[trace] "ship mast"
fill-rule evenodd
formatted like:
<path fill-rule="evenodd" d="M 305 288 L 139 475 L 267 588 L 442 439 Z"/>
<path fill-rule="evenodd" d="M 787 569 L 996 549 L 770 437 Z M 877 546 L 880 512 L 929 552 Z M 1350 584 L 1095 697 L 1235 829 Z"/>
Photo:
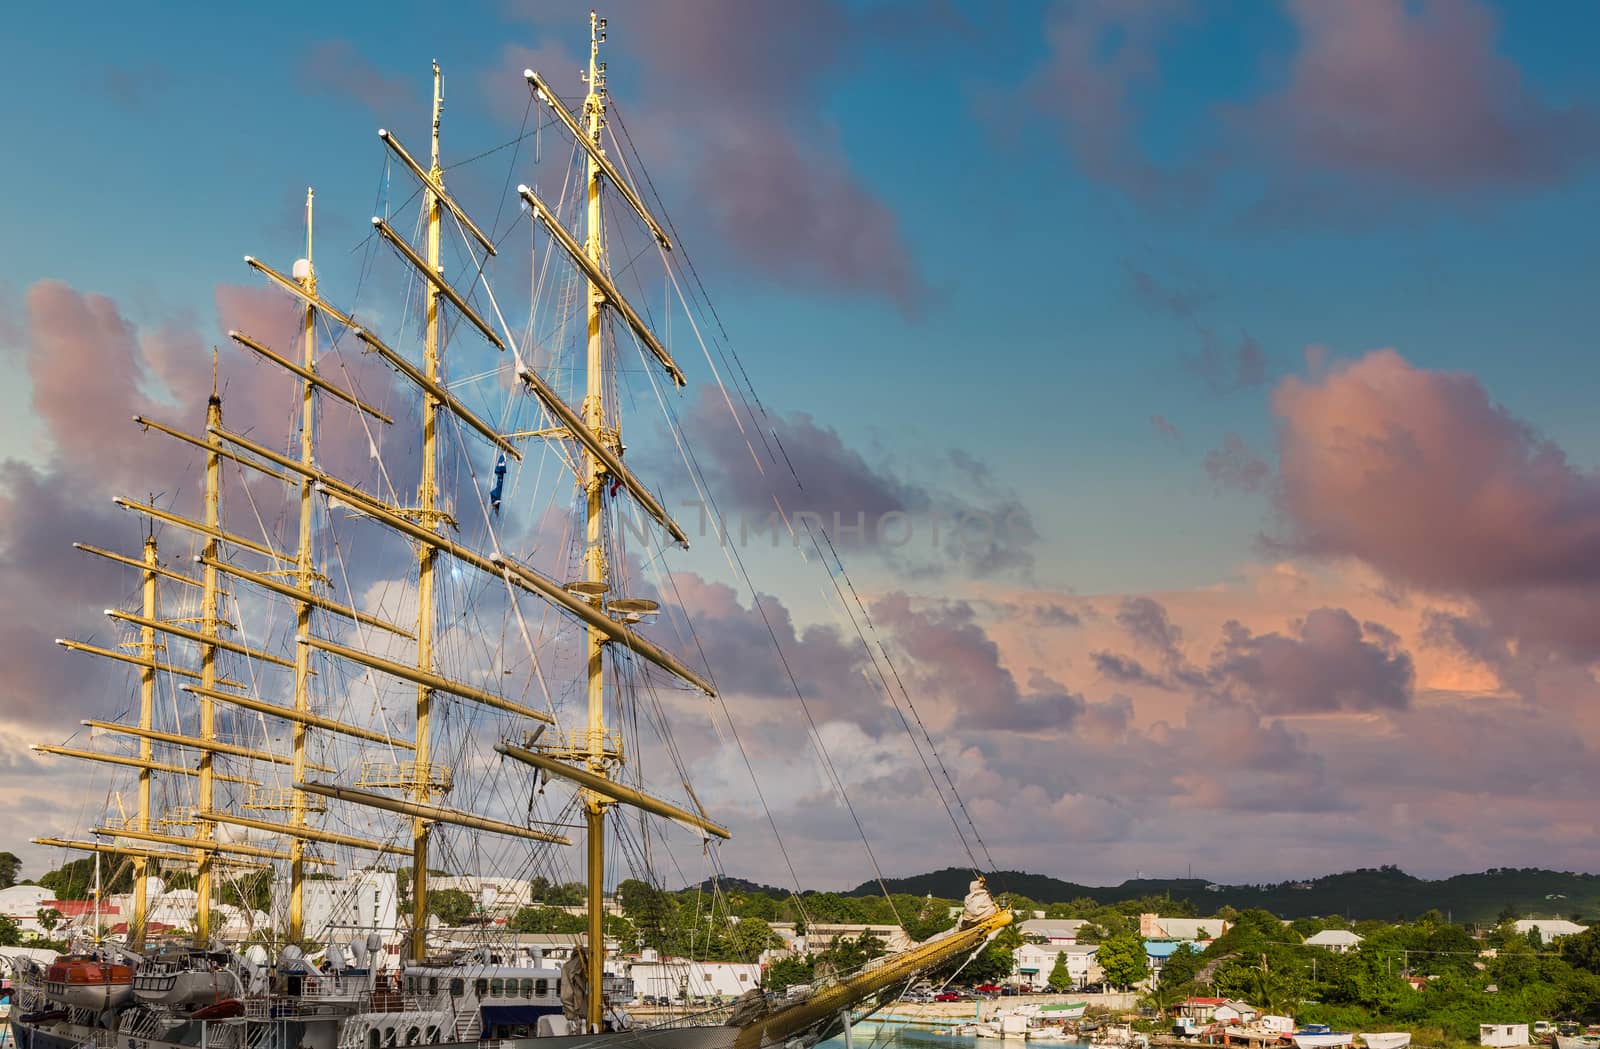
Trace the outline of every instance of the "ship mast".
<path fill-rule="evenodd" d="M 437 60 L 433 64 L 433 97 L 431 131 L 431 164 L 424 202 L 428 221 L 426 249 L 428 272 L 437 275 L 440 267 L 441 203 L 432 186 L 442 184 L 439 137 L 442 102 L 442 77 Z M 438 453 L 436 445 L 437 401 L 426 388 L 423 394 L 423 453 L 416 519 L 425 530 L 437 531 L 440 520 L 437 508 L 436 476 Z M 413 820 L 411 961 L 420 962 L 426 957 L 427 897 L 428 821 L 417 815 Z M 433 568 L 439 551 L 434 544 L 420 543 L 417 624 L 417 669 L 425 674 L 433 671 L 432 645 L 435 623 Z M 433 777 L 430 765 L 430 718 L 433 687 L 417 682 L 414 798 L 422 806 L 431 802 Z M 434 279 L 425 282 L 425 328 L 423 377 L 436 386 L 440 377 L 440 344 L 439 289 Z"/>
<path fill-rule="evenodd" d="M 302 363 L 307 376 L 302 379 L 302 395 L 300 460 L 307 468 L 313 467 L 316 384 L 309 377 L 316 369 L 316 280 L 313 261 L 313 191 L 309 186 L 306 195 L 306 256 L 300 283 L 307 296 L 303 314 Z M 310 596 L 316 582 L 312 559 L 313 483 L 309 477 L 299 479 L 299 515 L 295 581 L 299 590 Z M 288 942 L 298 945 L 303 938 L 304 855 L 306 839 L 297 835 L 290 838 L 290 892 L 288 922 Z M 294 710 L 303 716 L 309 714 L 310 646 L 296 645 L 294 675 Z M 307 720 L 293 721 L 292 741 L 293 781 L 297 785 L 305 779 Z M 306 826 L 306 793 L 297 786 L 292 788 L 290 822 L 293 828 Z M 296 637 L 309 635 L 313 604 L 304 598 L 296 603 Z"/>
<path fill-rule="evenodd" d="M 600 1033 L 600 1017 L 605 1006 L 605 936 L 602 910 L 605 900 L 605 795 L 588 791 L 584 797 L 587 830 L 589 902 L 589 1035 Z M 605 293 L 590 279 L 587 316 L 589 336 L 584 393 L 584 423 L 614 453 L 619 446 L 618 431 L 605 428 L 605 343 L 600 326 L 600 307 L 605 304 Z M 588 498 L 584 518 L 584 578 L 599 596 L 609 589 L 605 547 L 605 464 L 590 450 L 584 454 L 584 492 Z M 589 770 L 600 776 L 606 775 L 605 728 L 605 633 L 589 626 Z M 605 124 L 605 62 L 600 61 L 600 42 L 605 39 L 605 21 L 589 11 L 589 92 L 583 102 L 587 137 L 600 150 L 600 132 Z M 597 270 L 605 272 L 600 214 L 600 168 L 592 152 L 587 152 L 588 209 L 583 251 Z"/>
<path fill-rule="evenodd" d="M 603 903 L 606 796 L 590 790 L 585 795 L 587 839 L 588 986 L 587 1019 L 589 1033 L 599 1033 L 603 1010 L 604 943 L 603 938 Z M 604 22 L 591 10 L 591 42 L 585 103 L 586 134 L 595 149 L 586 152 L 587 213 L 584 252 L 594 269 L 604 272 L 601 199 L 601 170 L 594 153 L 600 149 L 605 109 L 605 65 L 599 61 L 599 46 L 604 38 Z M 605 297 L 600 285 L 590 278 L 586 305 L 587 321 L 586 387 L 582 408 L 585 424 L 614 454 L 619 448 L 618 431 L 605 427 L 605 363 L 601 320 Z M 605 547 L 605 465 L 593 451 L 584 450 L 583 481 L 586 493 L 585 578 L 596 596 L 606 594 L 609 571 Z M 609 764 L 605 750 L 604 694 L 605 686 L 604 659 L 608 636 L 591 625 L 587 631 L 587 719 L 588 769 L 605 777 Z"/>
<path fill-rule="evenodd" d="M 145 660 L 140 677 L 140 728 L 147 731 L 153 728 L 154 699 L 156 682 L 156 639 L 154 626 L 143 626 L 141 630 L 140 656 Z M 148 859 L 137 855 L 133 860 L 134 884 L 133 916 L 129 926 L 129 945 L 134 952 L 142 949 L 146 931 Z M 139 758 L 142 763 L 138 777 L 138 793 L 137 824 L 140 831 L 150 830 L 151 780 L 153 757 L 153 742 L 147 737 L 141 737 L 139 745 Z M 148 533 L 144 544 L 143 617 L 152 623 L 157 617 L 157 589 L 158 547 L 152 530 Z"/>
<path fill-rule="evenodd" d="M 222 424 L 221 398 L 217 392 L 214 357 L 213 368 L 213 390 L 208 400 L 207 421 L 204 524 L 207 530 L 203 550 L 201 621 L 201 690 L 199 694 L 201 752 L 199 757 L 198 812 L 214 812 L 215 701 L 210 694 L 217 686 L 215 639 L 219 634 L 218 605 L 218 575 L 214 563 L 218 557 L 217 535 L 221 533 L 220 518 L 221 463 L 219 430 Z M 197 908 L 194 939 L 197 946 L 204 948 L 210 944 L 213 849 L 208 847 L 213 835 L 213 822 L 202 819 L 195 830 L 200 843 L 196 850 L 197 866 Z"/>

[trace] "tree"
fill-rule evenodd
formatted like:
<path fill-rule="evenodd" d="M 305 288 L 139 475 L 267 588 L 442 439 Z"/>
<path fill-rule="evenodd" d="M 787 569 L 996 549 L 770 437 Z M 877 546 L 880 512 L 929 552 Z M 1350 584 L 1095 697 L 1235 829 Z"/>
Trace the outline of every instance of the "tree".
<path fill-rule="evenodd" d="M 57 910 L 53 908 L 42 908 L 37 913 L 36 918 L 40 926 L 47 934 L 53 931 L 63 919 L 63 915 Z"/>
<path fill-rule="evenodd" d="M 763 983 L 765 988 L 770 991 L 781 993 L 794 984 L 808 983 L 813 977 L 813 964 L 809 958 L 791 957 L 778 960 L 769 965 L 763 975 Z"/>
<path fill-rule="evenodd" d="M 819 961 L 831 966 L 834 973 L 841 976 L 854 973 L 862 969 L 867 962 L 886 953 L 886 948 L 883 941 L 869 932 L 864 932 L 854 940 L 840 936 L 818 957 Z"/>
<path fill-rule="evenodd" d="M 460 889 L 431 890 L 428 895 L 428 912 L 436 916 L 447 926 L 453 927 L 461 925 L 477 911 L 476 902 L 471 895 Z"/>
<path fill-rule="evenodd" d="M 19 946 L 22 938 L 20 927 L 17 922 L 6 916 L 0 914 L 0 946 Z"/>
<path fill-rule="evenodd" d="M 729 949 L 736 958 L 751 960 L 757 959 L 763 951 L 779 945 L 781 941 L 766 920 L 754 917 L 743 917 L 732 928 L 729 937 Z"/>
<path fill-rule="evenodd" d="M 1600 926 L 1592 926 L 1579 934 L 1565 937 L 1560 942 L 1560 954 L 1569 965 L 1593 973 L 1600 974 Z"/>
<path fill-rule="evenodd" d="M 21 867 L 21 859 L 9 851 L 0 852 L 0 889 L 8 888 L 16 884 Z"/>
<path fill-rule="evenodd" d="M 1184 999 L 1186 993 L 1175 983 L 1168 982 L 1164 968 L 1161 981 L 1144 996 L 1143 1004 L 1158 1010 L 1161 1019 L 1165 1020 L 1170 1010 Z"/>
<path fill-rule="evenodd" d="M 583 883 L 575 882 L 567 882 L 549 889 L 544 896 L 545 903 L 551 906 L 579 906 L 585 904 L 587 893 L 587 888 Z"/>
<path fill-rule="evenodd" d="M 587 918 L 582 915 L 571 914 L 559 908 L 538 906 L 519 908 L 507 924 L 511 931 L 521 933 L 578 933 L 587 929 Z"/>
<path fill-rule="evenodd" d="M 1047 978 L 1047 984 L 1051 990 L 1059 992 L 1071 989 L 1073 982 L 1072 976 L 1068 968 L 1065 950 L 1057 953 L 1055 961 Z"/>
<path fill-rule="evenodd" d="M 1193 981 L 1202 963 L 1202 955 L 1190 943 L 1181 945 L 1163 964 L 1160 980 L 1161 987 L 1180 987 Z"/>
<path fill-rule="evenodd" d="M 1125 988 L 1130 987 L 1145 979 L 1149 972 L 1148 958 L 1142 941 L 1135 935 L 1121 935 L 1106 939 L 1100 945 L 1096 956 L 1109 984 Z"/>

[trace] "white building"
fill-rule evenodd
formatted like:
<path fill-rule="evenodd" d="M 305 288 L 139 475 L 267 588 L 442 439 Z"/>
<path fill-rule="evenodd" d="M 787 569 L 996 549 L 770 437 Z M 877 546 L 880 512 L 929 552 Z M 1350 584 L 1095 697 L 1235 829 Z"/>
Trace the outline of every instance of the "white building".
<path fill-rule="evenodd" d="M 1097 945 L 1068 945 L 1024 943 L 1013 952 L 1015 982 L 1037 990 L 1045 988 L 1059 957 L 1063 957 L 1074 989 L 1103 982 L 1104 975 L 1096 961 Z"/>
<path fill-rule="evenodd" d="M 1222 1023 L 1252 1023 L 1262 1016 L 1262 1010 L 1242 1000 L 1227 1000 L 1221 1005 L 1216 1007 L 1213 1013 L 1213 1020 Z"/>
<path fill-rule="evenodd" d="M 531 883 L 525 879 L 479 876 L 447 876 L 429 878 L 429 891 L 453 889 L 465 892 L 471 897 L 484 914 L 500 917 L 510 917 L 520 908 L 531 905 Z"/>
<path fill-rule="evenodd" d="M 804 936 L 797 936 L 794 923 L 774 922 L 770 926 L 796 954 L 815 953 L 827 949 L 837 939 L 856 939 L 868 933 L 880 940 L 890 953 L 908 949 L 913 943 L 900 926 L 844 923 L 814 923 L 808 926 Z"/>
<path fill-rule="evenodd" d="M 1079 931 L 1088 922 L 1078 919 L 1029 919 L 1020 923 L 1018 930 L 1024 939 L 1042 939 L 1046 944 L 1061 945 L 1072 945 L 1078 942 Z"/>
<path fill-rule="evenodd" d="M 1484 1046 L 1497 1047 L 1504 1049 L 1508 1047 L 1523 1046 L 1530 1044 L 1528 1023 L 1519 1024 L 1480 1024 L 1480 1044 Z"/>
<path fill-rule="evenodd" d="M 1232 923 L 1218 917 L 1202 918 L 1187 918 L 1165 917 L 1152 913 L 1142 913 L 1140 917 L 1139 935 L 1145 939 L 1162 939 L 1192 941 L 1203 943 L 1224 935 L 1232 927 Z"/>
<path fill-rule="evenodd" d="M 1356 948 L 1364 938 L 1350 930 L 1326 929 L 1318 932 L 1305 940 L 1305 945 L 1321 947 L 1337 953 L 1345 953 Z"/>
<path fill-rule="evenodd" d="M 26 933 L 44 933 L 36 917 L 40 911 L 46 909 L 46 905 L 54 902 L 54 894 L 51 890 L 35 885 L 13 885 L 0 891 L 0 914 L 14 921 Z"/>
<path fill-rule="evenodd" d="M 396 874 L 386 871 L 358 869 L 348 871 L 343 879 L 309 880 L 303 882 L 302 904 L 303 926 L 307 939 L 325 944 L 330 941 L 347 942 L 375 931 L 382 935 L 386 947 L 397 948 L 400 940 Z M 274 881 L 271 923 L 280 932 L 288 930 L 289 883 L 286 878 Z"/>
<path fill-rule="evenodd" d="M 695 961 L 668 958 L 650 961 L 643 960 L 632 962 L 629 968 L 635 995 L 641 997 L 646 995 L 675 1000 L 699 998 L 734 998 L 760 985 L 761 969 L 760 964 L 725 962 Z"/>
<path fill-rule="evenodd" d="M 1537 928 L 1543 941 L 1547 943 L 1553 939 L 1586 931 L 1588 927 L 1563 919 L 1522 919 L 1515 922 L 1516 932 L 1525 935 Z"/>

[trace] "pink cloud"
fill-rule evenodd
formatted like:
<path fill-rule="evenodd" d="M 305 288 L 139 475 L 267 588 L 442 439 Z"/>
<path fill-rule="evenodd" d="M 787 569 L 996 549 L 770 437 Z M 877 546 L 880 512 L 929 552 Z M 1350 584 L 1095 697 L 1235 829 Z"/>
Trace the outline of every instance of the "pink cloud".
<path fill-rule="evenodd" d="M 1166 198 L 1187 187 L 1188 178 L 1155 163 L 1137 141 L 1138 104 L 1143 94 L 1160 84 L 1159 45 L 1189 15 L 1190 7 L 1186 0 L 1145 0 L 1128 4 L 1114 0 L 1090 0 L 1082 3 L 1057 3 L 1049 10 L 1044 31 L 1049 57 L 1022 86 L 1021 96 L 1032 107 L 1056 118 L 1079 166 L 1092 178 L 1117 184 L 1139 199 Z"/>
<path fill-rule="evenodd" d="M 853 15 L 837 0 L 812 4 L 755 4 L 732 0 L 700 0 L 687 6 L 624 2 L 610 9 L 610 46 L 622 49 L 640 65 L 645 90 L 618 98 L 624 121 L 641 147 L 659 147 L 660 153 L 646 158 L 683 180 L 679 211 L 716 232 L 732 264 L 799 286 L 883 297 L 913 315 L 928 299 L 928 288 L 898 220 L 883 196 L 854 169 L 822 104 L 830 78 L 870 36 L 867 20 Z M 522 5 L 527 18 L 544 28 L 571 30 L 566 14 L 559 23 L 542 5 Z M 543 70 L 557 91 L 578 90 L 567 69 Z M 674 143 L 642 138 L 654 124 L 673 129 Z"/>
<path fill-rule="evenodd" d="M 1289 546 L 1304 553 L 1357 556 L 1400 581 L 1448 590 L 1573 581 L 1600 572 L 1600 479 L 1574 468 L 1561 449 L 1491 402 L 1481 384 L 1469 374 L 1415 369 L 1393 350 L 1381 350 L 1330 371 L 1320 382 L 1289 378 L 1276 389 L 1271 404 L 1280 421 L 1282 509 L 1290 529 Z"/>
<path fill-rule="evenodd" d="M 1384 180 L 1421 189 L 1456 189 L 1495 184 L 1546 182 L 1559 178 L 1593 158 L 1600 143 L 1600 115 L 1588 108 L 1563 108 L 1546 101 L 1524 82 L 1517 68 L 1496 50 L 1498 30 L 1492 12 L 1472 0 L 1432 0 L 1422 3 L 1324 3 L 1317 0 L 1292 0 L 1288 7 L 1301 37 L 1285 89 L 1238 114 L 1243 126 L 1272 153 L 1294 168 Z"/>
<path fill-rule="evenodd" d="M 915 681 L 916 692 L 939 696 L 954 713 L 956 723 L 970 728 L 1015 731 L 1066 730 L 1084 709 L 1084 699 L 1042 674 L 1031 674 L 1028 689 L 1021 688 L 1010 670 L 1001 663 L 998 649 L 976 617 L 973 607 L 963 602 L 918 606 L 904 593 L 887 595 L 872 604 L 873 620 L 888 630 L 903 656 L 901 670 Z"/>
<path fill-rule="evenodd" d="M 1571 464 L 1563 450 L 1492 402 L 1480 383 L 1468 374 L 1416 369 L 1392 350 L 1380 350 L 1354 362 L 1331 367 L 1319 380 L 1288 379 L 1275 392 L 1271 403 L 1281 422 L 1279 506 L 1286 548 L 1303 554 L 1360 558 L 1397 583 L 1472 598 L 1501 633 L 1591 650 L 1600 645 L 1600 629 L 1592 625 L 1600 594 L 1600 478 Z"/>
<path fill-rule="evenodd" d="M 1345 609 L 1322 608 L 1311 611 L 1286 634 L 1272 633 L 1257 636 L 1237 622 L 1228 624 L 1207 676 L 1249 698 L 1263 712 L 1282 714 L 1403 708 L 1411 698 L 1415 672 L 1409 655 L 1398 647 L 1398 638 L 1378 624 L 1361 624 Z"/>
<path fill-rule="evenodd" d="M 810 544 L 798 515 L 805 514 L 843 546 L 861 547 L 915 574 L 935 574 L 959 568 L 976 576 L 1023 570 L 1032 565 L 1032 549 L 1038 538 L 1028 506 L 1012 490 L 997 482 L 987 464 L 956 448 L 909 465 L 890 465 L 876 448 L 867 454 L 806 413 L 776 414 L 754 405 L 731 410 L 719 390 L 706 386 L 679 422 L 696 449 L 696 462 L 735 537 L 743 537 L 747 528 L 765 528 L 768 517 L 780 511 L 795 521 L 800 544 Z M 777 541 L 790 543 L 788 532 L 779 524 Z M 668 461 L 659 472 L 682 468 Z M 846 538 L 844 529 L 862 529 Z"/>
<path fill-rule="evenodd" d="M 113 494 L 140 501 L 155 492 L 159 505 L 187 516 L 197 515 L 202 456 L 194 448 L 160 434 L 141 434 L 132 419 L 138 413 L 195 435 L 201 434 L 212 381 L 211 343 L 187 322 L 136 328 L 113 300 L 54 281 L 40 281 L 28 289 L 17 316 L 0 319 L 0 325 L 21 335 L 9 351 L 29 375 L 33 411 L 45 441 L 43 464 L 0 461 L 0 654 L 16 669 L 20 699 L 12 708 L 16 717 L 48 724 L 67 706 L 93 702 L 119 688 L 119 668 L 57 650 L 50 642 L 60 635 L 116 644 L 119 634 L 99 613 L 119 601 L 115 567 L 72 550 L 74 540 L 137 555 L 147 522 L 111 504 Z M 258 365 L 244 350 L 228 347 L 220 359 L 225 426 L 271 447 L 286 447 L 297 426 L 294 379 L 272 365 Z M 298 308 L 280 292 L 223 285 L 215 293 L 223 325 L 237 325 L 287 356 L 296 357 Z M 319 464 L 359 483 L 377 473 L 366 438 L 353 414 L 339 405 L 321 416 Z M 250 491 L 231 530 L 263 539 L 252 509 L 269 530 L 284 520 L 285 486 L 230 465 L 223 467 L 225 492 Z M 347 371 L 338 352 L 324 352 L 322 373 L 404 419 L 404 412 L 387 403 L 394 389 L 386 370 L 369 358 L 357 359 Z M 381 553 L 357 543 L 345 561 L 356 586 L 382 570 Z M 194 538 L 174 527 L 158 529 L 164 559 L 181 567 Z M 397 452 L 386 460 L 401 485 L 414 473 L 414 457 Z"/>

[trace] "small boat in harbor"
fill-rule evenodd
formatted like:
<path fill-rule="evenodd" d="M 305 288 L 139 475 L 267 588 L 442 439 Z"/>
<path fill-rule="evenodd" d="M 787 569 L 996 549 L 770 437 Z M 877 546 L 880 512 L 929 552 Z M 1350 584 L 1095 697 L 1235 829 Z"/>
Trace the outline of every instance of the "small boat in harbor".
<path fill-rule="evenodd" d="M 1038 1017 L 1050 1021 L 1080 1020 L 1084 1015 L 1087 1008 L 1088 1002 L 1072 1002 L 1066 1003 L 1046 1004 L 1038 1007 Z"/>
<path fill-rule="evenodd" d="M 1368 1033 L 1362 1032 L 1359 1036 L 1368 1049 L 1405 1049 L 1411 1044 L 1411 1032 L 1388 1032 Z"/>
<path fill-rule="evenodd" d="M 1336 1047 L 1347 1047 L 1353 1045 L 1354 1035 L 1348 1032 L 1333 1032 L 1329 1026 L 1324 1024 L 1309 1024 L 1295 1031 L 1292 1036 L 1297 1049 L 1336 1049 Z"/>
<path fill-rule="evenodd" d="M 1600 1035 L 1582 1034 L 1562 1034 L 1558 1032 L 1553 1037 L 1557 1049 L 1600 1049 Z"/>

